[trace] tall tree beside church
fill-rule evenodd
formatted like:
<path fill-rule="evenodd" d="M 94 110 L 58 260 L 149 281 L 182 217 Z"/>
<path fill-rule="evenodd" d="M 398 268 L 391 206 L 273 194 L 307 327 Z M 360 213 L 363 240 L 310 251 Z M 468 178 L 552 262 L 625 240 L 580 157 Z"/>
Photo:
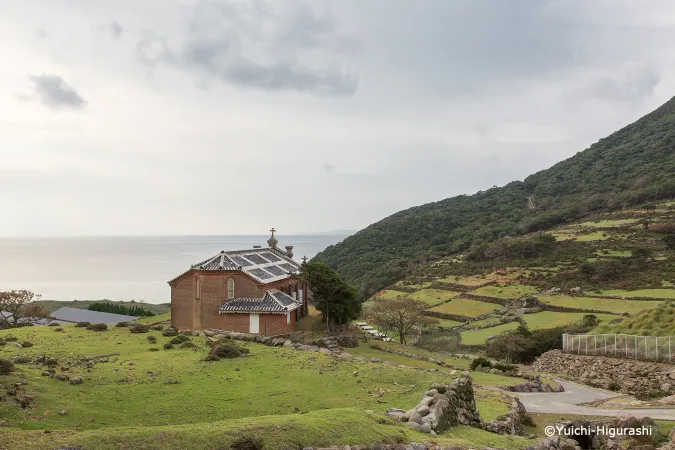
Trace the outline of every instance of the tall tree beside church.
<path fill-rule="evenodd" d="M 322 314 L 327 327 L 328 331 L 334 330 L 336 326 L 343 325 L 359 317 L 361 306 L 356 299 L 356 290 L 340 278 L 336 272 L 324 263 L 304 263 L 301 267 L 301 277 L 307 282 L 312 294 L 313 301 L 316 307 Z"/>

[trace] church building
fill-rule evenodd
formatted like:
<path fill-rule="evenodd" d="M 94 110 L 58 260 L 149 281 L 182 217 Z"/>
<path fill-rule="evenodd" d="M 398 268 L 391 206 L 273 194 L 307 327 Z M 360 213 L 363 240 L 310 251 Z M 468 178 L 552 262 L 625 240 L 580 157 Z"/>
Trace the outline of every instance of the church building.
<path fill-rule="evenodd" d="M 191 266 L 189 270 L 170 281 L 171 293 L 171 323 L 180 330 L 185 329 L 202 330 L 211 328 L 272 336 L 292 332 L 297 320 L 308 313 L 308 286 L 297 277 L 301 266 L 293 260 L 292 246 L 286 246 L 284 251 L 280 250 L 272 228 L 267 248 L 255 247 L 249 250 L 223 251 L 206 260 Z"/>

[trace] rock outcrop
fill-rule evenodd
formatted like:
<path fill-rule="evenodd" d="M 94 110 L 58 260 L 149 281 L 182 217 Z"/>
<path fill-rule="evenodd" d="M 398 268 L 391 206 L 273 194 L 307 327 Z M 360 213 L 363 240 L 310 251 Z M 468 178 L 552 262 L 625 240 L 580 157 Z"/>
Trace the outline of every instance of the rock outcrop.
<path fill-rule="evenodd" d="M 668 364 L 609 357 L 580 355 L 564 353 L 559 350 L 554 350 L 541 355 L 535 362 L 532 367 L 536 372 L 543 372 L 567 374 L 573 379 L 582 383 L 611 390 L 619 390 L 624 393 L 634 395 L 638 398 L 645 399 L 668 395 L 675 392 L 675 368 Z"/>

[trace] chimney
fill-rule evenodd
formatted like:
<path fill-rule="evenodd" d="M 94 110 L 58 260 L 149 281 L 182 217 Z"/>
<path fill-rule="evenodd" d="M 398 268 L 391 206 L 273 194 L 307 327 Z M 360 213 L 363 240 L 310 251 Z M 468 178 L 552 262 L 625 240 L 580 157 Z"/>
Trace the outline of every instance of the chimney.
<path fill-rule="evenodd" d="M 285 246 L 286 251 L 286 255 L 290 258 L 293 258 L 293 246 Z"/>

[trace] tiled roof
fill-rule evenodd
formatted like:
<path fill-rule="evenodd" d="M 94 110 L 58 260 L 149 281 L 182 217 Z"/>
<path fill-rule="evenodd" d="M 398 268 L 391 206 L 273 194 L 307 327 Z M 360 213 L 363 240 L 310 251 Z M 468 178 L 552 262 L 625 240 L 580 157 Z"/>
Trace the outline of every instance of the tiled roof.
<path fill-rule="evenodd" d="M 275 248 L 256 248 L 256 249 L 222 252 L 210 258 L 192 266 L 190 270 L 221 271 L 231 271 L 235 270 L 244 272 L 256 280 L 265 284 L 288 278 L 299 271 L 300 265 L 283 252 Z"/>
<path fill-rule="evenodd" d="M 227 313 L 285 313 L 295 310 L 301 306 L 300 302 L 296 301 L 290 296 L 282 291 L 274 290 L 268 290 L 263 298 L 236 298 L 228 301 L 219 307 L 220 314 Z"/>

